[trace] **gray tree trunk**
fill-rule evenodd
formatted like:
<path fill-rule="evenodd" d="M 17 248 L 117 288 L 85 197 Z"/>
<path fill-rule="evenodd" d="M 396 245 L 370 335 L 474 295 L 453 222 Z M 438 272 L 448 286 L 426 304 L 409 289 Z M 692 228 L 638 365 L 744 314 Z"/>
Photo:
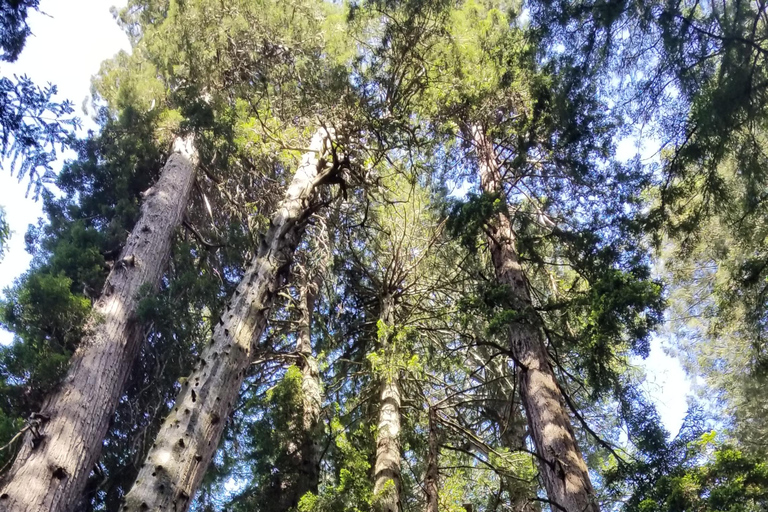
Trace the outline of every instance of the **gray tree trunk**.
<path fill-rule="evenodd" d="M 242 383 L 266 325 L 273 299 L 303 234 L 306 223 L 318 205 L 317 197 L 320 183 L 336 168 L 328 168 L 325 158 L 330 148 L 330 139 L 325 130 L 316 133 L 271 221 L 270 229 L 214 330 L 210 344 L 204 349 L 197 366 L 182 387 L 171 412 L 164 422 L 132 488 L 126 496 L 123 511 L 186 511 L 203 477 L 217 447 L 226 422 L 238 397 Z"/>
<path fill-rule="evenodd" d="M 47 398 L 39 417 L 39 433 L 27 432 L 14 464 L 4 478 L 0 492 L 0 510 L 17 512 L 70 511 L 79 502 L 90 472 L 100 455 L 102 442 L 136 356 L 142 344 L 142 334 L 135 315 L 139 300 L 139 290 L 146 285 L 158 286 L 170 253 L 173 234 L 181 222 L 194 180 L 194 151 L 190 142 L 178 139 L 174 153 L 169 158 L 157 183 L 146 193 L 139 220 L 127 240 L 120 258 L 107 277 L 101 296 L 94 305 L 86 330 L 86 334 L 72 357 L 67 375 L 57 390 Z"/>
<path fill-rule="evenodd" d="M 322 390 L 318 364 L 312 352 L 311 329 L 314 304 L 323 278 L 319 273 L 314 282 L 306 277 L 301 285 L 299 304 L 300 317 L 297 330 L 297 344 L 296 351 L 299 357 L 297 365 L 302 374 L 300 424 L 296 430 L 297 438 L 289 443 L 287 449 L 292 471 L 286 472 L 292 476 L 281 482 L 282 492 L 274 509 L 281 512 L 295 510 L 301 499 L 307 492 L 318 493 L 321 448 L 319 444 L 319 431 L 322 400 Z"/>
<path fill-rule="evenodd" d="M 302 417 L 301 466 L 300 477 L 297 488 L 297 499 L 301 499 L 307 492 L 318 493 L 321 448 L 319 444 L 319 433 L 320 417 L 322 402 L 322 386 L 320 378 L 318 363 L 312 351 L 311 336 L 312 319 L 315 301 L 322 282 L 322 276 L 318 275 L 314 282 L 307 284 L 302 291 L 301 298 L 301 320 L 299 330 L 299 341 L 297 350 L 301 358 L 299 364 L 302 374 Z"/>
<path fill-rule="evenodd" d="M 401 397 L 399 381 L 399 370 L 395 368 L 384 371 L 380 384 L 380 399 L 378 427 L 376 437 L 377 447 L 374 471 L 374 481 L 375 511 L 380 512 L 401 512 L 401 465 L 399 436 L 401 425 L 400 417 Z M 394 325 L 394 302 L 392 297 L 388 295 L 382 299 L 381 321 L 387 329 L 392 329 Z M 385 338 L 380 340 L 386 353 L 390 351 L 388 344 L 389 332 Z"/>
<path fill-rule="evenodd" d="M 491 255 L 498 282 L 509 287 L 515 308 L 524 315 L 523 319 L 510 326 L 510 349 L 517 363 L 521 400 L 526 413 L 529 431 L 534 441 L 539 460 L 540 471 L 553 511 L 570 512 L 600 512 L 585 462 L 577 444 L 555 375 L 549 361 L 542 330 L 535 319 L 527 279 L 516 250 L 516 238 L 508 215 L 502 212 L 493 217 L 488 228 Z M 473 126 L 471 135 L 477 153 L 481 186 L 485 193 L 503 193 L 503 185 L 494 147 L 481 127 Z"/>
<path fill-rule="evenodd" d="M 439 443 L 437 427 L 437 413 L 435 409 L 430 407 L 428 413 L 428 443 L 427 466 L 424 485 L 426 498 L 425 512 L 438 512 L 439 508 Z"/>

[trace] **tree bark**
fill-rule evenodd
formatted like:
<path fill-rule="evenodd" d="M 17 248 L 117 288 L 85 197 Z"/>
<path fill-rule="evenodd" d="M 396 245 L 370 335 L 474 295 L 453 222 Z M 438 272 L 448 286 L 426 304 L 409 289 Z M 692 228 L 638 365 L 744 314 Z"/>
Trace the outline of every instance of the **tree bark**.
<path fill-rule="evenodd" d="M 576 441 L 555 375 L 549 361 L 543 333 L 534 314 L 528 283 L 517 252 L 515 234 L 508 214 L 500 212 L 491 219 L 488 228 L 491 255 L 498 282 L 509 287 L 513 306 L 521 316 L 509 329 L 511 351 L 517 365 L 521 400 L 525 409 L 529 431 L 534 441 L 539 461 L 540 471 L 553 511 L 570 512 L 600 512 L 586 466 Z M 502 179 L 493 144 L 479 125 L 471 128 L 471 135 L 477 153 L 482 191 L 491 194 L 499 194 L 505 199 Z"/>
<path fill-rule="evenodd" d="M 401 474 L 400 443 L 399 439 L 401 396 L 399 380 L 399 369 L 386 369 L 380 383 L 380 398 L 378 428 L 376 437 L 377 447 L 374 471 L 374 483 L 375 511 L 380 512 L 401 512 Z M 390 294 L 382 298 L 381 322 L 386 330 L 392 329 L 394 325 L 394 300 Z M 390 351 L 389 340 L 391 333 L 387 332 L 380 341 L 386 354 Z"/>
<path fill-rule="evenodd" d="M 439 452 L 439 444 L 437 426 L 436 410 L 430 406 L 428 414 L 428 422 L 429 426 L 428 441 L 427 467 L 425 476 L 426 512 L 438 512 L 439 508 L 439 468 L 438 464 Z"/>
<path fill-rule="evenodd" d="M 265 328 L 274 296 L 290 264 L 307 222 L 319 205 L 318 196 L 319 185 L 338 170 L 338 163 L 326 164 L 325 158 L 330 148 L 330 138 L 325 130 L 320 130 L 313 137 L 309 152 L 305 154 L 284 197 L 271 220 L 271 225 L 257 253 L 214 329 L 210 344 L 204 349 L 197 366 L 182 387 L 174 407 L 161 428 L 132 488 L 126 496 L 123 511 L 186 511 L 203 477 L 217 447 L 227 419 L 236 401 L 249 364 L 258 347 L 259 339 Z"/>
<path fill-rule="evenodd" d="M 319 273 L 314 282 L 307 284 L 302 291 L 301 298 L 301 318 L 299 330 L 298 352 L 301 358 L 299 363 L 302 374 L 302 416 L 301 465 L 300 476 L 297 488 L 297 501 L 308 492 L 317 495 L 319 482 L 321 446 L 319 446 L 318 431 L 322 402 L 322 388 L 319 371 L 318 363 L 313 353 L 311 339 L 312 316 L 314 311 L 314 304 L 322 282 L 322 277 Z"/>
<path fill-rule="evenodd" d="M 301 286 L 299 302 L 300 317 L 297 330 L 297 344 L 296 351 L 299 356 L 297 366 L 302 373 L 300 424 L 296 441 L 291 442 L 287 448 L 292 467 L 291 477 L 284 481 L 275 510 L 286 512 L 296 509 L 301 499 L 307 492 L 318 493 L 321 448 L 319 444 L 319 430 L 322 399 L 322 390 L 318 365 L 317 361 L 313 354 L 311 340 L 312 315 L 317 294 L 322 282 L 322 277 L 319 273 L 314 281 L 306 278 Z"/>
<path fill-rule="evenodd" d="M 103 440 L 127 379 L 129 371 L 142 343 L 142 333 L 136 317 L 140 289 L 147 284 L 157 288 L 170 253 L 173 234 L 182 220 L 194 180 L 194 152 L 191 142 L 177 139 L 175 151 L 169 158 L 157 183 L 146 192 L 139 219 L 128 238 L 119 259 L 107 277 L 101 296 L 94 305 L 86 330 L 86 334 L 72 357 L 67 375 L 56 392 L 48 397 L 36 421 L 40 423 L 39 432 L 28 431 L 16 460 L 4 479 L 0 495 L 0 509 L 15 512 L 70 511 L 79 502 L 90 472 L 99 457 Z"/>

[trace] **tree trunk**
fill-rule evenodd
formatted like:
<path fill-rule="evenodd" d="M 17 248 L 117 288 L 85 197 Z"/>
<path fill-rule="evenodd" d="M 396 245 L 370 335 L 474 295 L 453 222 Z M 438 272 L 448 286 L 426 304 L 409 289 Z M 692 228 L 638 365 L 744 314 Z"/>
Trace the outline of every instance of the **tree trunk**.
<path fill-rule="evenodd" d="M 585 462 L 577 445 L 569 417 L 563 404 L 563 398 L 548 357 L 543 334 L 534 313 L 527 280 L 516 250 L 515 237 L 509 216 L 502 211 L 493 217 L 488 228 L 491 256 L 499 283 L 509 287 L 512 303 L 522 318 L 510 326 L 510 348 L 517 365 L 521 400 L 526 413 L 529 431 L 534 441 L 539 460 L 540 471 L 553 511 L 570 512 L 600 512 Z M 493 145 L 480 126 L 474 126 L 471 133 L 478 157 L 481 185 L 484 193 L 504 195 L 502 179 Z"/>
<path fill-rule="evenodd" d="M 325 158 L 330 147 L 330 138 L 322 129 L 312 139 L 310 150 L 303 158 L 285 195 L 271 221 L 271 225 L 257 253 L 214 329 L 210 344 L 204 349 L 197 366 L 182 387 L 174 407 L 161 428 L 132 488 L 126 496 L 123 511 L 186 511 L 203 477 L 217 447 L 226 422 L 238 397 L 242 383 L 266 325 L 271 304 L 311 215 L 319 205 L 317 201 L 319 186 L 332 172 L 338 171 L 337 163 L 327 168 Z"/>
<path fill-rule="evenodd" d="M 311 326 L 315 300 L 323 277 L 319 274 L 314 281 L 305 278 L 300 291 L 299 310 L 301 315 L 298 323 L 296 352 L 300 356 L 297 365 L 302 375 L 301 422 L 295 442 L 291 441 L 287 449 L 291 466 L 290 477 L 281 483 L 282 487 L 275 510 L 285 512 L 296 509 L 301 499 L 307 492 L 318 493 L 321 448 L 318 443 L 322 394 L 318 364 L 312 352 L 311 335 Z"/>
<path fill-rule="evenodd" d="M 322 276 L 318 274 L 317 279 L 306 285 L 301 295 L 301 320 L 299 330 L 298 352 L 301 358 L 299 363 L 302 374 L 302 420 L 301 465 L 300 476 L 297 488 L 297 501 L 309 491 L 317 496 L 319 481 L 321 448 L 318 443 L 320 417 L 322 402 L 322 388 L 317 360 L 313 354 L 311 340 L 311 328 L 315 302 L 322 280 Z"/>
<path fill-rule="evenodd" d="M 400 430 L 400 415 L 401 397 L 399 381 L 399 370 L 395 368 L 384 369 L 384 373 L 380 383 L 380 394 L 379 417 L 376 439 L 377 445 L 376 458 L 374 470 L 374 481 L 375 511 L 380 512 L 400 512 L 401 508 L 400 495 L 401 495 L 400 450 L 399 434 Z M 394 302 L 392 297 L 388 295 L 382 299 L 381 321 L 385 330 L 391 330 L 394 325 Z M 387 332 L 380 341 L 386 354 L 392 349 L 388 346 L 391 333 Z"/>
<path fill-rule="evenodd" d="M 439 443 L 438 439 L 436 410 L 430 406 L 428 414 L 429 429 L 428 438 L 428 443 L 427 466 L 425 478 L 426 512 L 438 512 L 439 508 L 439 481 L 439 469 L 438 465 L 439 451 Z"/>
<path fill-rule="evenodd" d="M 0 496 L 0 509 L 16 512 L 69 511 L 78 504 L 91 470 L 100 455 L 103 440 L 135 358 L 142 344 L 142 333 L 135 314 L 139 301 L 139 291 L 147 284 L 157 287 L 170 253 L 173 234 L 181 221 L 194 180 L 194 151 L 190 142 L 177 139 L 175 151 L 169 158 L 157 183 L 146 193 L 139 220 L 127 240 L 120 259 L 109 273 L 100 297 L 94 305 L 86 330 L 86 334 L 72 357 L 67 375 L 57 390 L 48 397 L 36 421 L 40 424 L 39 431 L 28 430 L 14 464 L 4 478 Z"/>
<path fill-rule="evenodd" d="M 484 368 L 483 376 L 484 386 L 488 399 L 484 403 L 484 416 L 498 426 L 500 445 L 508 449 L 511 453 L 527 451 L 526 438 L 525 418 L 515 399 L 516 392 L 513 374 L 508 370 L 508 359 L 503 357 L 494 358 L 483 349 L 487 347 L 478 347 L 470 353 L 479 368 Z M 501 475 L 501 491 L 505 491 L 509 494 L 511 511 L 520 512 L 539 512 L 541 508 L 538 502 L 534 501 L 537 493 L 538 481 L 535 477 L 530 481 L 506 475 Z M 501 503 L 502 492 L 492 498 L 487 510 L 497 510 Z"/>

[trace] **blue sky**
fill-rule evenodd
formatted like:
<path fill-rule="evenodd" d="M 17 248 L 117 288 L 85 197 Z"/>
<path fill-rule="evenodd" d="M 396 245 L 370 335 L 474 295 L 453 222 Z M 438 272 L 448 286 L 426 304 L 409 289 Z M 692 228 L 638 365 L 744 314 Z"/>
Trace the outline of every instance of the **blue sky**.
<path fill-rule="evenodd" d="M 41 0 L 41 10 L 46 14 L 32 13 L 28 19 L 34 35 L 28 39 L 25 49 L 17 63 L 3 65 L 0 71 L 6 75 L 27 75 L 40 85 L 50 82 L 58 86 L 60 98 L 74 101 L 85 130 L 96 126 L 80 108 L 90 94 L 90 79 L 98 70 L 101 62 L 123 49 L 129 51 L 129 42 L 110 14 L 110 7 L 124 5 L 126 0 Z M 646 368 L 648 376 L 644 389 L 655 402 L 666 427 L 673 435 L 677 433 L 687 409 L 687 396 L 690 392 L 690 384 L 677 360 L 663 352 L 663 338 L 653 337 L 650 357 L 638 363 Z M 10 176 L 6 168 L 0 171 L 0 205 L 4 206 L 13 234 L 7 255 L 0 263 L 0 289 L 7 287 L 29 267 L 30 257 L 24 250 L 24 235 L 30 223 L 35 223 L 41 214 L 40 205 L 25 197 L 26 186 Z M 629 140 L 619 145 L 620 156 L 628 157 L 634 155 L 639 149 Z M 12 341 L 12 335 L 0 328 L 0 343 L 7 344 Z M 646 148 L 640 148 L 641 155 L 651 155 L 656 151 Z"/>
<path fill-rule="evenodd" d="M 28 75 L 39 86 L 49 82 L 57 85 L 59 91 L 58 98 L 71 100 L 76 106 L 77 114 L 83 121 L 83 129 L 95 128 L 95 124 L 81 110 L 82 101 L 90 96 L 90 77 L 97 72 L 102 61 L 112 56 L 121 49 L 130 50 L 128 38 L 119 28 L 110 13 L 110 5 L 124 5 L 125 0 L 77 0 L 73 1 L 51 0 L 41 0 L 41 12 L 32 12 L 28 18 L 33 34 L 28 40 L 19 60 L 12 64 L 2 64 L 0 71 L 5 75 Z M 0 172 L 0 204 L 5 208 L 8 221 L 13 232 L 7 255 L 0 263 L 0 289 L 4 289 L 29 267 L 30 257 L 24 250 L 24 235 L 30 223 L 35 223 L 41 214 L 40 204 L 26 197 L 26 182 L 20 183 L 4 167 Z M 10 334 L 0 329 L 0 343 L 9 343 L 12 338 Z M 62 159 L 53 166 L 61 168 Z"/>

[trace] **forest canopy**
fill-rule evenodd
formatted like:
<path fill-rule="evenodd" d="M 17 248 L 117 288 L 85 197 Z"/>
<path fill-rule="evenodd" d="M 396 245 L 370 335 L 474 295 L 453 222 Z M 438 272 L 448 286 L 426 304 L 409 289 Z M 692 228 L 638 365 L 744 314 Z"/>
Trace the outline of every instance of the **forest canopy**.
<path fill-rule="evenodd" d="M 25 78 L 0 78 L 0 153 L 42 202 L 44 216 L 24 238 L 33 263 L 0 297 L 0 326 L 14 334 L 13 343 L 0 346 L 0 511 L 502 512 L 755 512 L 768 509 L 768 348 L 768 158 L 762 124 L 768 120 L 768 6 L 767 2 L 491 0 L 130 0 L 113 14 L 132 47 L 103 62 L 91 80 L 98 130 L 78 138 L 72 104 L 54 102 L 55 87 L 40 89 Z M 695 388 L 681 429 L 668 432 L 647 391 L 651 340 L 679 359 Z M 30 31 L 25 17 L 39 2 L 23 1 L 0 6 L 0 60 L 16 60 Z M 50 165 L 65 145 L 77 153 L 55 173 Z M 0 208 L 0 257 L 10 231 Z M 654 150 L 628 156 L 627 144 Z"/>

